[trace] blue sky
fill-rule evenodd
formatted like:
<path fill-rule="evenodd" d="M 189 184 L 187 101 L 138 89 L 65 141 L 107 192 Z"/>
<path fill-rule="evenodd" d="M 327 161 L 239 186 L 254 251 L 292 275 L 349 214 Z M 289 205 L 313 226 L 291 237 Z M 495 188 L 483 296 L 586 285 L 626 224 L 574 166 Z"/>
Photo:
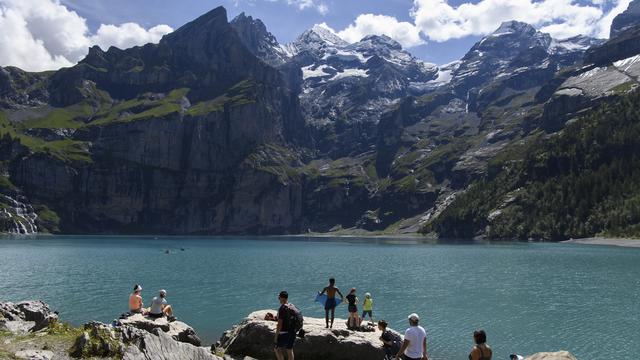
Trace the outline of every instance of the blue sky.
<path fill-rule="evenodd" d="M 414 0 L 329 0 L 323 1 L 307 0 L 312 4 L 321 4 L 327 7 L 325 13 L 312 6 L 301 9 L 300 3 L 295 0 L 182 0 L 178 2 L 171 0 L 64 0 L 63 2 L 88 20 L 89 27 L 93 30 L 103 23 L 136 22 L 147 28 L 158 24 L 167 24 L 175 29 L 211 9 L 221 5 L 227 9 L 230 19 L 243 12 L 261 19 L 282 44 L 294 40 L 300 33 L 318 23 L 325 23 L 338 31 L 347 27 L 361 14 L 379 14 L 393 17 L 400 22 L 414 22 L 411 12 L 414 7 Z M 418 57 L 430 62 L 441 64 L 460 59 L 472 45 L 483 36 L 470 34 L 459 38 L 452 38 L 445 41 L 436 41 L 425 38 L 425 44 L 411 47 L 409 51 Z M 453 9 L 466 1 L 452 0 L 447 2 Z M 605 2 L 603 9 L 610 10 L 616 2 Z M 591 2 L 581 1 L 576 4 L 591 5 Z M 478 4 L 479 0 L 473 0 L 471 4 Z"/>
<path fill-rule="evenodd" d="M 461 58 L 476 41 L 495 30 L 503 21 L 514 20 L 525 21 L 557 38 L 564 38 L 581 34 L 604 38 L 608 36 L 610 24 L 614 16 L 626 9 L 631 0 L 179 0 L 0 0 L 0 66 L 13 65 L 32 71 L 50 70 L 72 65 L 84 57 L 90 46 L 97 45 L 105 50 L 112 46 L 125 48 L 150 42 L 158 42 L 163 35 L 214 8 L 223 5 L 228 11 L 230 19 L 243 12 L 261 19 L 282 44 L 289 42 L 314 25 L 323 23 L 349 42 L 354 42 L 369 34 L 387 35 L 395 39 L 417 57 L 440 65 Z"/>

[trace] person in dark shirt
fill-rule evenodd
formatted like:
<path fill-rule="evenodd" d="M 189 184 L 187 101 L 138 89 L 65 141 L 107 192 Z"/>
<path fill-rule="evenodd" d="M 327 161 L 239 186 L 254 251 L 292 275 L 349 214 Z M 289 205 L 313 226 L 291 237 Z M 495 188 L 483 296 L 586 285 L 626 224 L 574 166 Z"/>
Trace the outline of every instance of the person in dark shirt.
<path fill-rule="evenodd" d="M 357 306 L 359 300 L 358 299 L 356 293 L 356 288 L 352 288 L 350 292 L 346 297 L 346 299 L 348 302 L 348 309 L 349 315 L 348 324 L 348 328 L 352 329 L 360 327 L 360 321 Z"/>
<path fill-rule="evenodd" d="M 388 323 L 384 320 L 380 320 L 378 323 L 378 328 L 382 334 L 379 339 L 383 342 L 383 348 L 385 352 L 385 360 L 393 359 L 398 352 L 401 346 L 402 340 L 399 334 L 395 333 L 390 330 L 387 330 Z"/>
<path fill-rule="evenodd" d="M 288 293 L 285 291 L 280 291 L 278 298 L 281 305 L 278 311 L 277 321 L 278 321 L 274 340 L 275 348 L 274 350 L 277 360 L 285 360 L 285 352 L 286 352 L 288 360 L 294 360 L 294 355 L 293 346 L 296 338 L 296 334 L 292 324 L 290 311 L 288 307 Z"/>

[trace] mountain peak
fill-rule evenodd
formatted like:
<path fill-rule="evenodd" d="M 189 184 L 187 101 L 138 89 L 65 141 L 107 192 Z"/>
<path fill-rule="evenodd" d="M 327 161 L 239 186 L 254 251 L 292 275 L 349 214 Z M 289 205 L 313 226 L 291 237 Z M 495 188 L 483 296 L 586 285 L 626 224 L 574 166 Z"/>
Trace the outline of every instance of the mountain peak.
<path fill-rule="evenodd" d="M 401 44 L 393 39 L 386 35 L 366 35 L 359 43 L 370 43 L 376 45 L 380 45 L 388 47 L 392 49 L 401 50 L 402 48 Z"/>
<path fill-rule="evenodd" d="M 498 36 L 510 34 L 521 33 L 534 33 L 538 31 L 531 25 L 523 22 L 513 20 L 511 21 L 507 21 L 503 22 L 497 30 L 492 33 L 493 36 Z"/>
<path fill-rule="evenodd" d="M 283 64 L 287 55 L 273 34 L 268 31 L 265 25 L 260 19 L 249 16 L 242 12 L 230 22 L 231 27 L 235 30 L 246 47 L 256 56 L 272 66 L 278 66 Z"/>
<path fill-rule="evenodd" d="M 163 37 L 162 41 L 178 41 L 189 40 L 197 33 L 212 31 L 217 31 L 225 28 L 229 26 L 226 9 L 222 6 L 219 6 L 190 22 L 182 26 L 173 32 Z"/>
<path fill-rule="evenodd" d="M 311 29 L 304 32 L 301 36 L 312 40 L 324 42 L 336 46 L 345 46 L 349 44 L 335 33 L 335 32 L 323 23 L 314 25 Z"/>
<path fill-rule="evenodd" d="M 629 5 L 627 9 L 623 12 L 618 15 L 613 19 L 610 30 L 610 37 L 614 37 L 624 31 L 637 26 L 640 26 L 640 0 L 633 0 Z"/>

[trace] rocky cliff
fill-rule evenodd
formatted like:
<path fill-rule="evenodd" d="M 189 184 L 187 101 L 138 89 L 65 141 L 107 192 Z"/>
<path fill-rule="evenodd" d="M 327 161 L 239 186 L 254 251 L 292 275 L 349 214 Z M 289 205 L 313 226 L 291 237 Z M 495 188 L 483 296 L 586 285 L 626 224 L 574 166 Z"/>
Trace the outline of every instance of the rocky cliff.
<path fill-rule="evenodd" d="M 557 40 L 523 22 L 509 21 L 476 43 L 462 59 L 439 67 L 416 58 L 387 36 L 370 36 L 349 44 L 324 26 L 315 26 L 287 45 L 280 44 L 259 19 L 241 14 L 229 24 L 224 8 L 217 8 L 164 37 L 159 43 L 125 49 L 94 47 L 78 65 L 55 72 L 29 73 L 9 67 L 0 70 L 0 230 L 4 232 L 215 234 L 285 234 L 309 232 L 356 233 L 414 233 L 428 226 L 462 194 L 493 175 L 507 152 L 532 139 L 556 133 L 599 105 L 613 102 L 638 88 L 639 34 L 631 19 L 606 42 L 583 36 Z M 634 14 L 635 1 L 626 14 Z"/>

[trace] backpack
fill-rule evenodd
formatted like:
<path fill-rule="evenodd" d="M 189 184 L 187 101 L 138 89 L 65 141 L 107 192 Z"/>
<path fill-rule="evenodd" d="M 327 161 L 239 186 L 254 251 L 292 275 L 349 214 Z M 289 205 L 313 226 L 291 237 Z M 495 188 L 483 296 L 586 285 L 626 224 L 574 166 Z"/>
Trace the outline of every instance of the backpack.
<path fill-rule="evenodd" d="M 304 320 L 302 313 L 298 310 L 296 306 L 288 302 L 285 306 L 288 311 L 287 322 L 290 328 L 297 333 L 299 331 L 302 329 Z"/>

